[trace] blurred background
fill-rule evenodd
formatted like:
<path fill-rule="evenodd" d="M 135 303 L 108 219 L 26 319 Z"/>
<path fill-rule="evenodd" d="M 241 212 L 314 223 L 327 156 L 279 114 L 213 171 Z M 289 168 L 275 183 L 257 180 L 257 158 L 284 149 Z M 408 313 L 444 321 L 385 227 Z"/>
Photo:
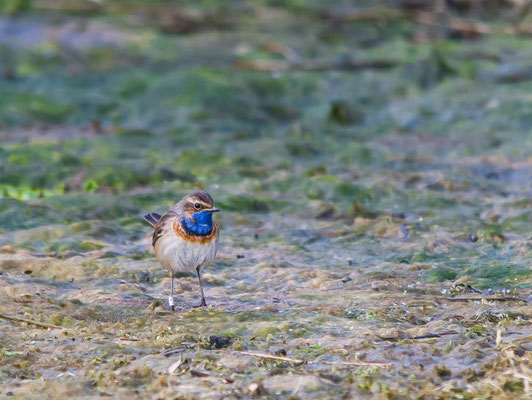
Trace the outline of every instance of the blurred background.
<path fill-rule="evenodd" d="M 530 223 L 532 94 L 532 5 L 525 0 L 387 1 L 183 1 L 95 1 L 5 0 L 1 3 L 0 32 L 0 218 L 3 244 L 65 258 L 114 245 L 122 246 L 118 254 L 142 257 L 148 246 L 142 241 L 148 230 L 139 217 L 147 211 L 164 211 L 190 189 L 201 187 L 211 191 L 224 212 L 221 222 L 236 243 L 243 234 L 265 232 L 265 238 L 291 237 L 305 227 L 340 227 L 339 237 L 360 238 L 371 228 L 374 236 L 402 238 L 417 230 L 502 245 L 509 235 L 526 235 Z M 485 285 L 504 282 L 508 270 L 520 275 L 524 266 L 507 250 L 474 262 L 460 258 L 433 279 L 461 276 L 464 262 L 474 273 L 487 263 L 511 265 Z M 384 256 L 390 260 L 439 258 L 430 249 Z M 370 264 L 376 260 L 363 244 L 356 254 Z M 90 219 L 92 225 L 74 225 Z"/>
<path fill-rule="evenodd" d="M 523 346 L 510 340 L 530 337 L 529 311 L 532 252 L 532 3 L 526 0 L 388 0 L 384 1 L 236 0 L 145 1 L 141 0 L 0 0 L 0 318 L 0 375 L 7 391 L 23 397 L 137 396 L 140 389 L 164 399 L 179 390 L 189 398 L 217 390 L 251 394 L 323 390 L 315 398 L 367 395 L 382 398 L 406 398 L 414 391 L 427 398 L 518 398 L 529 390 L 530 364 Z M 171 282 L 150 251 L 151 227 L 141 219 L 146 212 L 162 213 L 195 187 L 208 190 L 223 211 L 215 217 L 222 228 L 219 256 L 204 276 L 207 299 L 215 309 L 189 312 L 198 299 L 196 277 L 180 276 L 176 291 L 178 313 L 168 313 L 163 304 Z M 218 360 L 225 350 L 211 352 L 213 346 L 268 352 L 331 363 L 300 366 L 236 359 Z M 156 355 L 177 345 L 192 351 L 192 360 L 161 376 L 176 359 Z M 451 302 L 446 296 L 472 293 L 477 296 L 515 296 L 526 300 L 501 302 Z M 357 370 L 330 365 L 342 358 L 389 362 L 394 366 Z M 6 320 L 4 314 L 55 325 L 47 330 Z M 296 385 L 288 374 L 315 374 Z M 417 335 L 432 342 L 403 340 Z"/>

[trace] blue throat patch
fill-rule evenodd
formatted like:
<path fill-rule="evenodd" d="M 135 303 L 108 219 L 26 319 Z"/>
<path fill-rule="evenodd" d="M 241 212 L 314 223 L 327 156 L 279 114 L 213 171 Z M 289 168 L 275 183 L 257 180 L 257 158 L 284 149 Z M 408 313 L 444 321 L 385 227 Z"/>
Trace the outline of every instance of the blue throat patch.
<path fill-rule="evenodd" d="M 213 227 L 212 212 L 208 211 L 201 211 L 193 214 L 193 219 L 188 219 L 184 218 L 181 223 L 186 233 L 190 235 L 197 236 L 206 236 L 210 234 Z"/>

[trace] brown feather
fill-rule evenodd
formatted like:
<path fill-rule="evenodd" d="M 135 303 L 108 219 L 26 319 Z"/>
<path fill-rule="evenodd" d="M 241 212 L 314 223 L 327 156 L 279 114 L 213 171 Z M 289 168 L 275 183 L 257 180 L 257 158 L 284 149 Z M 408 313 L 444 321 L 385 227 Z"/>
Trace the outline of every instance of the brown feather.
<path fill-rule="evenodd" d="M 167 222 L 178 215 L 176 213 L 172 211 L 169 211 L 163 215 L 155 228 L 152 239 L 152 246 L 155 246 L 155 244 L 159 238 L 163 235 L 166 228 L 166 226 Z"/>

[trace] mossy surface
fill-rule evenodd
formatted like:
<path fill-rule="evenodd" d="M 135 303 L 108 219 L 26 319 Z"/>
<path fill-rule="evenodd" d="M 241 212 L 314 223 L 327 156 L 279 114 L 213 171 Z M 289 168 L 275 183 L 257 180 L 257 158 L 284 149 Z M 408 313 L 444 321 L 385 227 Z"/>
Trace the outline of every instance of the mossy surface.
<path fill-rule="evenodd" d="M 530 395 L 531 275 L 532 84 L 530 39 L 511 32 L 509 3 L 486 21 L 492 34 L 468 37 L 405 17 L 399 9 L 360 0 L 356 5 L 372 11 L 363 18 L 345 21 L 354 4 L 313 1 L 193 1 L 182 5 L 138 0 L 62 2 L 11 0 L 0 6 L 0 314 L 57 326 L 49 329 L 0 318 L 0 397 L 27 398 L 297 398 L 410 398 L 413 392 L 426 399 L 525 398 Z M 223 211 L 215 216 L 222 230 L 218 258 L 203 276 L 209 308 L 194 309 L 199 300 L 197 278 L 186 273 L 176 278 L 176 312 L 167 310 L 170 279 L 151 253 L 151 227 L 141 219 L 146 212 L 164 212 L 189 191 L 199 188 L 208 190 Z M 475 11 L 447 8 L 453 18 L 471 17 Z M 375 65 L 369 68 L 344 68 L 359 62 Z M 251 356 L 246 352 L 274 355 L 278 360 Z M 522 15 L 523 27 L 531 17 Z"/>

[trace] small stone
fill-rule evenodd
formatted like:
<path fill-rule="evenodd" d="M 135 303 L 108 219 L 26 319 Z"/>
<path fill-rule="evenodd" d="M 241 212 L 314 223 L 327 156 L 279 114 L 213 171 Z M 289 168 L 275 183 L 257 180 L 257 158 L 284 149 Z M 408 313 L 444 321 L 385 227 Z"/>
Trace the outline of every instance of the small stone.
<path fill-rule="evenodd" d="M 232 371 L 240 372 L 244 372 L 249 367 L 253 366 L 254 362 L 250 357 L 241 356 L 237 356 L 232 354 L 227 354 L 222 356 L 218 362 L 222 366 Z"/>
<path fill-rule="evenodd" d="M 387 340 L 399 340 L 408 337 L 404 331 L 401 331 L 395 328 L 383 328 L 376 331 L 376 335 L 382 339 Z"/>
<path fill-rule="evenodd" d="M 213 335 L 209 337 L 209 342 L 210 346 L 219 349 L 227 347 L 231 344 L 231 342 L 230 338 Z"/>
<path fill-rule="evenodd" d="M 249 385 L 248 389 L 251 394 L 256 395 L 262 396 L 267 394 L 267 392 L 261 383 L 253 383 Z"/>
<path fill-rule="evenodd" d="M 450 377 L 452 373 L 451 372 L 445 365 L 436 365 L 434 368 L 434 370 L 435 374 L 441 378 L 446 378 Z"/>
<path fill-rule="evenodd" d="M 71 283 L 75 282 L 74 281 L 74 278 L 70 278 L 69 281 Z"/>
<path fill-rule="evenodd" d="M 470 234 L 469 236 L 469 240 L 472 242 L 477 242 L 478 240 L 478 236 L 475 234 Z"/>
<path fill-rule="evenodd" d="M 278 356 L 283 356 L 283 357 L 287 356 L 287 351 L 283 348 L 281 348 L 277 350 L 273 353 Z"/>
<path fill-rule="evenodd" d="M 16 250 L 14 246 L 10 245 L 4 245 L 0 247 L 0 252 L 5 253 L 13 254 L 16 253 Z"/>
<path fill-rule="evenodd" d="M 333 385 L 332 382 L 325 380 L 313 375 L 278 375 L 267 378 L 263 383 L 265 389 L 269 392 L 278 394 L 287 393 L 292 393 L 297 390 L 298 393 L 311 392 L 321 389 L 327 390 Z"/>
<path fill-rule="evenodd" d="M 245 258 L 245 256 L 241 254 L 237 254 L 236 257 L 237 259 L 241 259 Z"/>
<path fill-rule="evenodd" d="M 352 281 L 352 278 L 348 276 L 346 277 L 344 277 L 341 281 L 344 283 L 351 281 Z"/>

